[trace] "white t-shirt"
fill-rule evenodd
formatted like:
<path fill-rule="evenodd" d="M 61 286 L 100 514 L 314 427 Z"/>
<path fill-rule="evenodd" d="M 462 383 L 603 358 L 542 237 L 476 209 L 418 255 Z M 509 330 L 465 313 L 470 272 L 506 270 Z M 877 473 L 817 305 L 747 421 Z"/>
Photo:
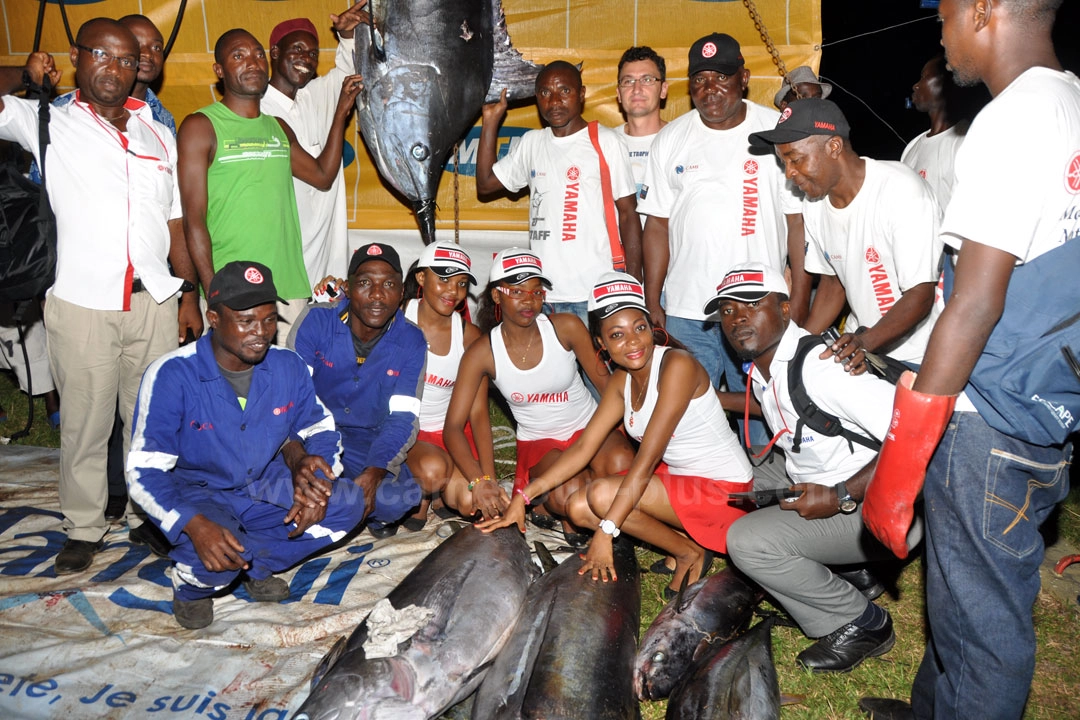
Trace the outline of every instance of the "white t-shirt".
<path fill-rule="evenodd" d="M 940 133 L 932 136 L 927 133 L 921 134 L 910 141 L 903 152 L 901 161 L 916 171 L 931 187 L 940 208 L 946 208 L 951 198 L 954 179 L 954 162 L 956 153 L 966 137 L 958 132 L 959 125 L 955 125 Z"/>
<path fill-rule="evenodd" d="M 641 136 L 632 136 L 627 133 L 627 127 L 625 124 L 616 129 L 627 148 L 632 174 L 638 192 L 643 182 L 651 145 L 658 133 Z"/>
<path fill-rule="evenodd" d="M 780 433 L 775 445 L 785 452 L 787 474 L 795 483 L 813 483 L 831 486 L 848 479 L 877 455 L 876 451 L 857 443 L 850 444 L 841 436 L 830 437 L 821 435 L 804 425 L 799 453 L 791 452 L 798 417 L 789 390 L 788 367 L 795 354 L 799 340 L 810 333 L 791 322 L 782 337 L 769 368 L 771 378 L 767 383 L 756 365 L 750 375 L 753 390 L 768 425 L 774 434 Z M 803 385 L 810 397 L 819 408 L 837 417 L 845 429 L 882 441 L 889 429 L 896 386 L 871 374 L 850 375 L 831 358 L 820 360 L 818 351 L 810 350 L 803 363 Z"/>
<path fill-rule="evenodd" d="M 953 195 L 940 229 L 947 245 L 959 249 L 965 237 L 1017 256 L 1017 264 L 1028 262 L 1080 235 L 1080 81 L 1073 73 L 1033 67 L 1020 76 L 978 113 L 956 158 L 956 178 Z M 957 411 L 976 411 L 963 392 L 956 403 Z"/>
<path fill-rule="evenodd" d="M 873 327 L 900 298 L 902 293 L 919 284 L 938 281 L 943 244 L 939 234 L 939 210 L 929 186 L 910 168 L 898 162 L 864 158 L 866 165 L 865 179 L 855 198 L 843 209 L 835 208 L 827 196 L 817 200 L 804 199 L 803 210 L 808 247 L 805 268 L 808 272 L 837 276 L 844 287 L 852 313 L 848 320 L 850 330 L 858 326 Z M 938 311 L 932 309 L 930 314 L 896 345 L 883 349 L 896 359 L 920 364 Z"/>
<path fill-rule="evenodd" d="M 530 190 L 530 247 L 540 258 L 546 275 L 553 282 L 547 297 L 550 302 L 581 302 L 586 301 L 598 275 L 612 269 L 612 258 L 603 204 L 599 160 L 586 128 L 566 137 L 556 137 L 549 128 L 527 132 L 508 154 L 493 165 L 493 172 L 505 188 L 513 192 L 528 186 Z M 626 148 L 616 131 L 600 126 L 598 130 L 599 142 L 610 171 L 612 192 L 615 199 L 634 195 L 635 188 Z"/>
<path fill-rule="evenodd" d="M 756 260 L 782 271 L 787 261 L 787 231 L 785 215 L 800 213 L 800 204 L 788 189 L 776 155 L 751 153 L 748 137 L 751 133 L 775 128 L 779 113 L 746 100 L 746 119 L 732 130 L 708 129 L 694 109 L 665 126 L 657 135 L 651 149 L 637 208 L 640 213 L 668 219 L 670 256 L 665 287 L 667 315 L 704 321 L 703 307 L 724 275 L 735 265 Z"/>
<path fill-rule="evenodd" d="M 328 275 L 345 278 L 348 264 L 348 228 L 343 170 L 340 166 L 330 190 L 322 191 L 294 177 L 293 181 L 301 230 L 304 261 L 310 288 Z M 298 89 L 295 100 L 291 100 L 272 86 L 268 86 L 260 105 L 262 112 L 283 119 L 295 133 L 298 141 L 305 151 L 317 158 L 325 146 L 344 79 L 352 70 L 353 39 L 341 38 L 336 55 L 336 66 L 326 74 L 313 79 L 303 88 Z"/>

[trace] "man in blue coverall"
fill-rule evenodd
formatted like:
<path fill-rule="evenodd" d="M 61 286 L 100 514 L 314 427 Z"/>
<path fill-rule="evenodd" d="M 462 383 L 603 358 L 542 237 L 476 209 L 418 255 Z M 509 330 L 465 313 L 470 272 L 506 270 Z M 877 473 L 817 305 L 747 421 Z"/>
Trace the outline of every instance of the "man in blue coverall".
<path fill-rule="evenodd" d="M 174 617 L 182 627 L 198 630 L 213 620 L 213 596 L 242 576 L 245 590 L 254 601 L 280 601 L 290 596 L 287 582 L 272 575 L 339 540 L 359 523 L 363 506 L 355 500 L 360 493 L 351 482 L 339 480 L 341 444 L 332 416 L 317 397 L 306 365 L 292 352 L 271 346 L 277 330 L 276 292 L 270 270 L 259 263 L 238 261 L 225 265 L 215 274 L 209 289 L 207 318 L 211 331 L 196 342 L 161 357 L 144 373 L 135 412 L 134 431 L 127 467 L 129 493 L 173 544 Z"/>
<path fill-rule="evenodd" d="M 350 259 L 346 296 L 336 303 L 309 305 L 296 320 L 287 342 L 310 367 L 317 395 L 331 412 L 342 436 L 344 472 L 363 490 L 363 514 L 374 537 L 381 538 L 395 534 L 397 521 L 420 503 L 422 492 L 435 494 L 441 490 L 448 478 L 415 476 L 404 460 L 418 433 L 418 419 L 425 376 L 427 345 L 421 330 L 407 320 L 399 308 L 403 295 L 402 270 L 397 252 L 389 244 L 373 243 L 360 247 Z"/>

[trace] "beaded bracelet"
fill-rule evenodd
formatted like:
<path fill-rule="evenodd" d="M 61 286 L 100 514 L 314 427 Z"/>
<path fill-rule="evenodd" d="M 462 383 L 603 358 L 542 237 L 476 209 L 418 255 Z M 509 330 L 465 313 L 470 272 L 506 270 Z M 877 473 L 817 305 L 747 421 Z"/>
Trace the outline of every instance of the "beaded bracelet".
<path fill-rule="evenodd" d="M 480 477 L 475 479 L 468 483 L 467 488 L 469 492 L 473 491 L 474 487 L 481 482 L 486 481 L 493 481 L 490 475 L 484 475 Z"/>
<path fill-rule="evenodd" d="M 525 494 L 524 489 L 519 488 L 514 491 L 514 493 L 520 495 L 524 500 L 526 506 L 531 506 L 532 502 L 531 498 Z"/>

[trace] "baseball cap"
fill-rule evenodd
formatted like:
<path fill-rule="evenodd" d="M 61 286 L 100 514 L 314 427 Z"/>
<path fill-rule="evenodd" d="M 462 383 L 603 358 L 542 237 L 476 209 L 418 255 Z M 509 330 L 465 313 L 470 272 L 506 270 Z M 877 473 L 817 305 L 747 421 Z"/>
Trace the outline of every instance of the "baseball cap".
<path fill-rule="evenodd" d="M 440 241 L 424 247 L 417 263 L 417 268 L 428 268 L 443 279 L 449 278 L 461 274 L 467 275 L 472 284 L 476 284 L 477 280 L 471 269 L 471 258 L 459 245 L 444 241 Z"/>
<path fill-rule="evenodd" d="M 362 246 L 353 253 L 348 270 L 348 276 L 352 276 L 363 263 L 373 260 L 381 260 L 390 265 L 398 274 L 402 273 L 400 261 L 397 251 L 392 246 L 376 242 Z"/>
<path fill-rule="evenodd" d="M 821 82 L 819 78 L 809 66 L 800 66 L 790 71 L 783 80 L 780 90 L 774 97 L 774 105 L 779 107 L 782 100 L 791 90 L 793 86 L 801 84 L 815 84 L 820 86 L 822 94 L 821 99 L 827 98 L 832 90 L 832 84 Z"/>
<path fill-rule="evenodd" d="M 814 135 L 849 137 L 851 128 L 839 107 L 831 101 L 818 98 L 793 100 L 781 114 L 775 129 L 753 133 L 749 137 L 750 145 L 758 147 L 768 147 L 773 145 L 795 142 Z"/>
<path fill-rule="evenodd" d="M 527 250 L 515 247 L 510 247 L 496 254 L 489 275 L 489 282 L 504 282 L 511 285 L 519 284 L 531 278 L 537 278 L 550 288 L 552 282 L 543 274 L 542 265 L 539 257 Z"/>
<path fill-rule="evenodd" d="M 717 311 L 722 301 L 728 299 L 740 302 L 757 302 L 772 292 L 788 296 L 789 290 L 783 275 L 778 271 L 761 263 L 744 263 L 729 271 L 716 289 L 716 294 L 704 307 L 703 312 L 707 315 L 711 315 Z"/>
<path fill-rule="evenodd" d="M 636 308 L 647 312 L 642 284 L 635 278 L 628 274 L 615 271 L 605 271 L 598 278 L 589 296 L 587 305 L 589 313 L 596 313 L 600 319 L 606 318 L 621 310 L 628 308 Z"/>
<path fill-rule="evenodd" d="M 278 297 L 271 270 L 267 266 L 251 261 L 232 261 L 221 267 L 212 278 L 207 298 L 207 306 L 223 305 L 233 310 L 245 310 L 260 305 L 279 301 L 286 302 Z"/>
<path fill-rule="evenodd" d="M 744 64 L 744 60 L 739 43 L 732 36 L 722 33 L 713 33 L 696 41 L 692 46 L 689 53 L 688 75 L 692 76 L 701 71 L 714 71 L 728 75 L 735 74 Z"/>
<path fill-rule="evenodd" d="M 282 38 L 291 33 L 298 31 L 303 31 L 309 33 L 315 37 L 316 43 L 318 43 L 318 33 L 313 23 L 309 20 L 305 18 L 293 18 L 295 19 L 285 20 L 274 27 L 270 35 L 269 46 L 276 46 Z"/>

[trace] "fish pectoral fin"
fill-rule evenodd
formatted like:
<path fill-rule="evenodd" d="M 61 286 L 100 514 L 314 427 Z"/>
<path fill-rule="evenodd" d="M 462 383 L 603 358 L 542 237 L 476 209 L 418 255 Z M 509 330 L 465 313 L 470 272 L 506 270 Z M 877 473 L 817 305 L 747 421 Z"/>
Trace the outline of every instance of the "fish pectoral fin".
<path fill-rule="evenodd" d="M 558 565 L 548 548 L 540 541 L 536 541 L 534 544 L 535 551 L 545 573 L 555 569 Z"/>
<path fill-rule="evenodd" d="M 445 638 L 446 627 L 451 617 L 462 587 L 477 561 L 470 559 L 462 563 L 438 580 L 425 599 L 425 606 L 434 612 L 433 618 L 413 637 L 413 644 L 437 644 Z"/>
<path fill-rule="evenodd" d="M 313 673 L 310 687 L 313 692 L 321 680 L 337 662 L 344 652 L 347 644 L 347 637 L 341 636 L 319 663 Z"/>

